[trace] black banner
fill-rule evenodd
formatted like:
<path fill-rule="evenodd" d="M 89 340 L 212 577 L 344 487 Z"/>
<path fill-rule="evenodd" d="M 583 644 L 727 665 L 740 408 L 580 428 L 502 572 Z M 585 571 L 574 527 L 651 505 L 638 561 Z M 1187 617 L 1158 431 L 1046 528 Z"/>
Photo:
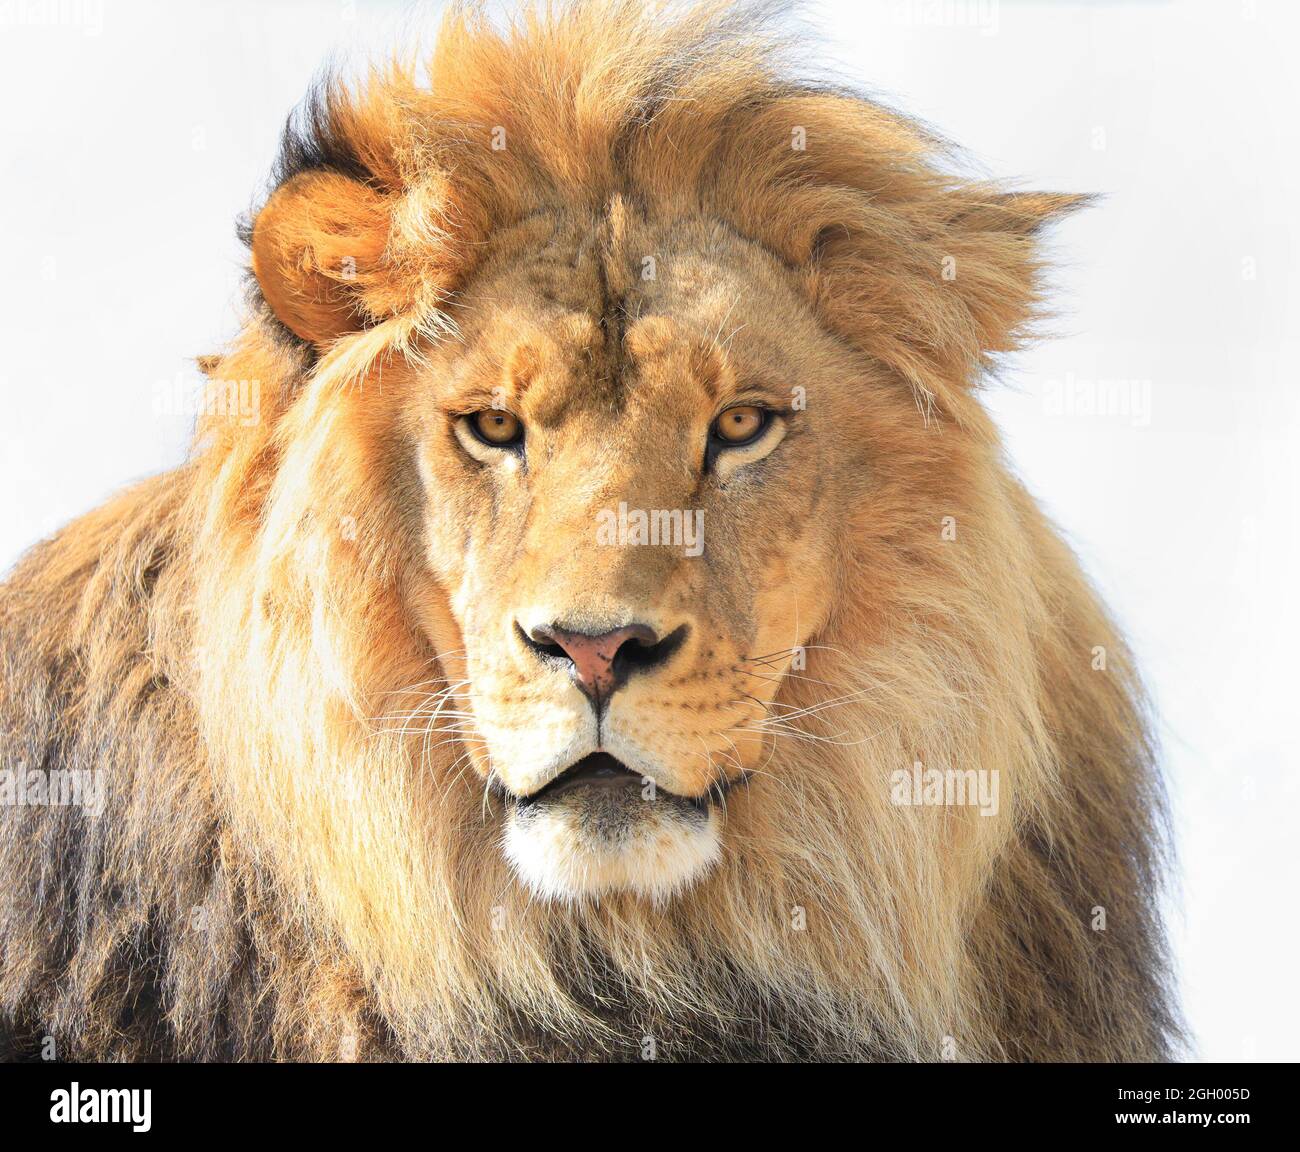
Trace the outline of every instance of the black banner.
<path fill-rule="evenodd" d="M 315 1135 L 334 1139 L 388 1131 L 418 1117 L 454 1120 L 459 1127 L 537 1124 L 541 1103 L 552 1116 L 565 1100 L 580 1107 L 573 1119 L 590 1124 L 593 1106 L 618 1112 L 639 1134 L 653 1129 L 656 1115 L 666 1124 L 681 1106 L 722 1126 L 778 1118 L 782 1125 L 821 1122 L 838 1115 L 869 1139 L 873 1132 L 919 1138 L 1005 1134 L 1086 1136 L 1134 1129 L 1208 1133 L 1212 1140 L 1240 1141 L 1242 1129 L 1254 1134 L 1282 1134 L 1287 1128 L 1285 1109 L 1294 1096 L 1279 1067 L 1255 1065 L 1000 1066 L 996 1065 L 845 1066 L 829 1071 L 789 1067 L 585 1069 L 534 1067 L 524 1071 L 482 1066 L 359 1065 L 36 1065 L 0 1068 L 0 1092 L 7 1136 L 49 1137 L 61 1130 L 94 1139 L 109 1131 L 141 1138 L 199 1135 L 207 1139 L 291 1133 L 297 1140 Z M 599 1075 L 604 1094 L 556 1095 L 559 1091 L 593 1087 L 592 1074 Z M 729 1114 L 743 1100 L 743 1116 Z"/>

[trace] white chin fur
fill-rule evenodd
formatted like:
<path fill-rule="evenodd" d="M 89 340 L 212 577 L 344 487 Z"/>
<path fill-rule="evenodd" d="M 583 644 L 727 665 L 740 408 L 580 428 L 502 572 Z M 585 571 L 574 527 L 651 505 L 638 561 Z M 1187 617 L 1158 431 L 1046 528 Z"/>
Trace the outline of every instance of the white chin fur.
<path fill-rule="evenodd" d="M 503 844 L 505 853 L 521 882 L 540 898 L 570 903 L 618 891 L 629 891 L 660 904 L 704 875 L 721 854 L 716 815 L 712 810 L 703 821 L 688 820 L 671 813 L 646 814 L 614 838 L 587 833 L 573 807 L 555 804 L 523 814 L 513 810 L 507 817 Z"/>

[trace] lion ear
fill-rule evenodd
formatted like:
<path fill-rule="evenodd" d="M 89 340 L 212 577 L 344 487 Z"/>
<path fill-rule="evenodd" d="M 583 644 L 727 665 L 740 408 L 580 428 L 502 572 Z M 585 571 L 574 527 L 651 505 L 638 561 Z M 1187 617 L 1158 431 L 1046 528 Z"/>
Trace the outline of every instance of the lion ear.
<path fill-rule="evenodd" d="M 388 239 L 391 215 L 387 201 L 370 186 L 334 171 L 300 173 L 278 188 L 257 215 L 252 230 L 252 267 L 264 297 L 275 316 L 299 337 L 322 346 L 379 318 L 367 303 L 367 289 L 373 288 Z"/>

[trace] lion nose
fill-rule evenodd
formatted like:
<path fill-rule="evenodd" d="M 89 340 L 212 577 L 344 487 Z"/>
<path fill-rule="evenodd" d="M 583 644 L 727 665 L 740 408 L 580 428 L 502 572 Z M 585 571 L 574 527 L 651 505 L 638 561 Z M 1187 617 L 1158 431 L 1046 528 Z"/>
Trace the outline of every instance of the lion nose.
<path fill-rule="evenodd" d="M 661 640 L 654 629 L 644 624 L 631 624 L 595 635 L 557 625 L 536 626 L 526 632 L 519 627 L 520 634 L 531 649 L 548 658 L 568 662 L 573 681 L 598 708 L 620 688 L 634 671 L 651 668 L 666 661 L 685 638 L 685 626 Z"/>

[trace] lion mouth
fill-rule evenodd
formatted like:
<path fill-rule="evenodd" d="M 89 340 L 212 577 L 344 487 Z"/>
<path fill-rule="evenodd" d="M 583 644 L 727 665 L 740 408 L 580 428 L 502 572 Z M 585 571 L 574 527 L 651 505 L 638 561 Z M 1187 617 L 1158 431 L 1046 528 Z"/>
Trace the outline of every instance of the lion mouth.
<path fill-rule="evenodd" d="M 613 756 L 604 752 L 597 752 L 581 758 L 539 790 L 521 800 L 526 804 L 557 798 L 570 792 L 588 788 L 612 791 L 639 788 L 643 782 L 643 778 L 633 772 Z"/>
<path fill-rule="evenodd" d="M 537 791 L 527 796 L 517 797 L 516 802 L 524 808 L 566 797 L 606 798 L 613 801 L 624 799 L 654 799 L 657 795 L 685 806 L 706 810 L 709 803 L 709 796 L 697 798 L 676 795 L 654 783 L 652 779 L 634 771 L 608 752 L 596 752 L 581 758 Z"/>

